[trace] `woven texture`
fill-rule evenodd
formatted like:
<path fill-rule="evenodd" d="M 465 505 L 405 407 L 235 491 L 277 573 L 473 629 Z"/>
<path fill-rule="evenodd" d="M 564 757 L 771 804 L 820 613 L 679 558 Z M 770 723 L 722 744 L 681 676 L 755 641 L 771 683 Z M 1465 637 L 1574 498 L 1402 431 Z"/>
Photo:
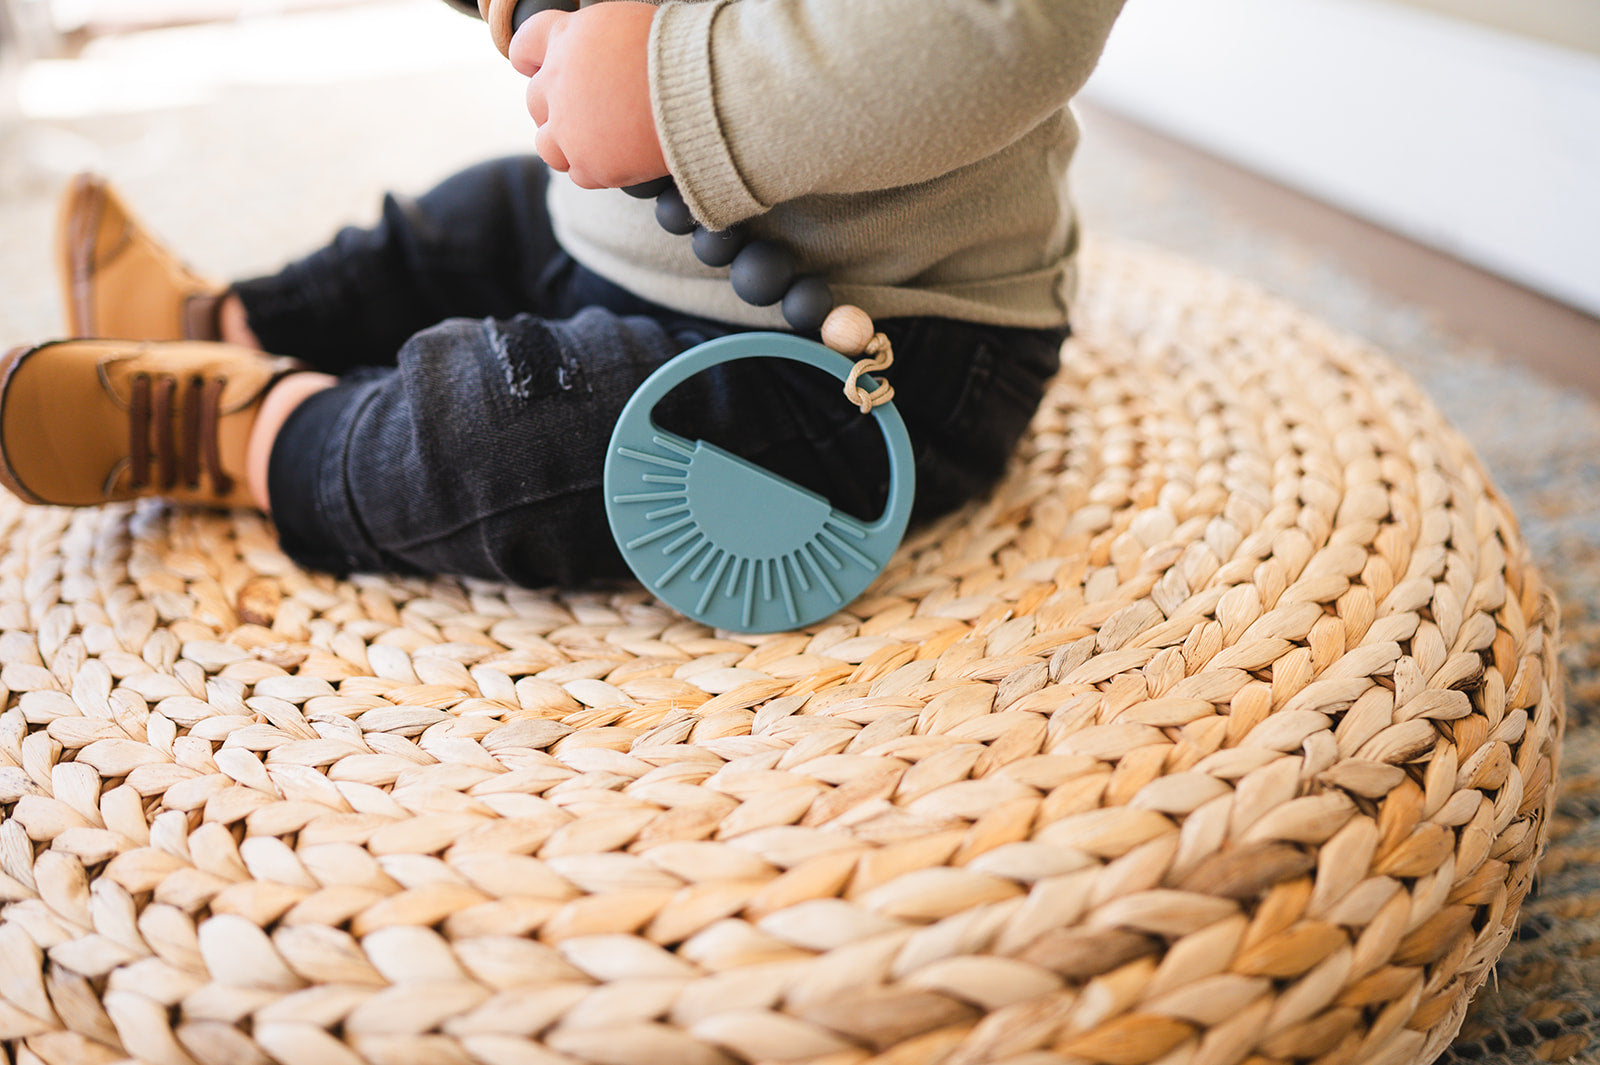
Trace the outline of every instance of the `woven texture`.
<path fill-rule="evenodd" d="M 609 1065 L 1089 1063 L 1428 1062 L 1445 1047 L 1511 933 L 1547 831 L 1562 721 L 1553 603 L 1529 565 L 1513 519 L 1466 447 L 1410 382 L 1368 350 L 1234 280 L 1140 250 L 1098 247 L 1089 255 L 1078 339 L 1010 475 L 991 500 L 912 538 L 864 600 L 807 632 L 732 639 L 673 616 L 637 589 L 542 594 L 448 581 L 334 580 L 294 569 L 259 518 L 147 508 L 68 512 L 0 504 L 0 801 L 0 1037 L 18 1063 Z"/>

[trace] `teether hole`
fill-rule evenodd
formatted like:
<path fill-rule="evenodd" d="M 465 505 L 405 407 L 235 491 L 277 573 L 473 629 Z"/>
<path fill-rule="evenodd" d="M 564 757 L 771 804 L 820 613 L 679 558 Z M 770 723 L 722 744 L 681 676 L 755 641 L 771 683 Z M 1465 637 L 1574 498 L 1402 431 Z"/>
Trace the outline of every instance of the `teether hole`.
<path fill-rule="evenodd" d="M 670 391 L 654 408 L 653 423 L 689 441 L 701 440 L 824 498 L 832 507 L 861 522 L 872 522 L 884 512 L 889 492 L 888 452 L 875 419 L 850 406 L 841 393 L 838 380 L 815 368 L 777 358 L 746 358 L 701 372 Z M 747 435 L 739 430 L 754 417 L 766 430 L 776 429 L 784 442 L 801 441 L 801 447 L 753 448 Z M 753 520 L 759 520 L 760 508 L 752 504 L 748 508 Z M 718 392 L 735 400 L 710 398 Z"/>

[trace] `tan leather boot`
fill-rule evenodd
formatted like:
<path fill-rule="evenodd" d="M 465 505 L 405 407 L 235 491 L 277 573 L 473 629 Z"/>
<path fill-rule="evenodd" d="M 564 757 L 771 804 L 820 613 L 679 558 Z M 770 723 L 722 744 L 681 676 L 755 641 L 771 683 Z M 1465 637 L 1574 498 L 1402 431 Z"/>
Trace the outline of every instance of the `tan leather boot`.
<path fill-rule="evenodd" d="M 59 204 L 56 235 L 58 270 L 67 323 L 66 335 L 78 337 L 112 337 L 122 339 L 218 339 L 217 309 L 226 287 L 192 271 L 142 226 L 103 178 L 81 173 L 70 183 Z"/>
<path fill-rule="evenodd" d="M 0 359 L 0 482 L 27 502 L 57 505 L 93 505 L 151 495 L 205 506 L 256 507 L 245 480 L 246 446 L 265 393 L 284 375 L 305 367 L 295 360 L 219 343 L 182 341 L 154 342 L 72 340 L 14 349 Z"/>

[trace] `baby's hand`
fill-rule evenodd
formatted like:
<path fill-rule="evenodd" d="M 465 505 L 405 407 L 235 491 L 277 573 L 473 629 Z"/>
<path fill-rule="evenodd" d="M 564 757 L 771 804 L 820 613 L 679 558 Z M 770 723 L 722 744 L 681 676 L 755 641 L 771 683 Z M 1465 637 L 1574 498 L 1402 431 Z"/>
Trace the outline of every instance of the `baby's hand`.
<path fill-rule="evenodd" d="M 511 39 L 508 53 L 516 71 L 529 77 L 526 96 L 528 112 L 538 125 L 534 147 L 547 164 L 585 188 L 621 187 L 656 179 L 668 173 L 653 120 L 648 73 L 648 42 L 655 6 L 633 0 L 613 0 L 570 12 L 543 10 L 527 20 Z"/>

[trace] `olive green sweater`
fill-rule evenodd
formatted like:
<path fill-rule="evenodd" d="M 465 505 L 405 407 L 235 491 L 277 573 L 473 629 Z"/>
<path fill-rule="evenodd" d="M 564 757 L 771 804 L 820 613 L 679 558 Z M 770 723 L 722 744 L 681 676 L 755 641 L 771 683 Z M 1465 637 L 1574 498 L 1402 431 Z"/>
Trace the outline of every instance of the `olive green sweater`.
<path fill-rule="evenodd" d="M 1066 322 L 1075 281 L 1076 220 L 1066 189 L 1066 173 L 1079 133 L 1067 103 L 1092 71 L 1123 0 L 665 0 L 653 21 L 649 75 L 656 123 L 669 168 L 696 219 L 713 230 L 742 224 L 752 236 L 780 240 L 795 253 L 802 271 L 827 277 L 839 301 L 858 304 L 874 316 L 935 315 L 1006 325 L 1049 327 Z M 654 223 L 652 205 L 615 190 L 585 191 L 560 178 L 552 186 L 550 206 L 560 241 L 578 260 L 619 285 L 662 305 L 744 325 L 783 328 L 780 310 L 748 306 L 733 293 L 724 271 L 696 261 L 687 238 L 668 234 Z"/>

